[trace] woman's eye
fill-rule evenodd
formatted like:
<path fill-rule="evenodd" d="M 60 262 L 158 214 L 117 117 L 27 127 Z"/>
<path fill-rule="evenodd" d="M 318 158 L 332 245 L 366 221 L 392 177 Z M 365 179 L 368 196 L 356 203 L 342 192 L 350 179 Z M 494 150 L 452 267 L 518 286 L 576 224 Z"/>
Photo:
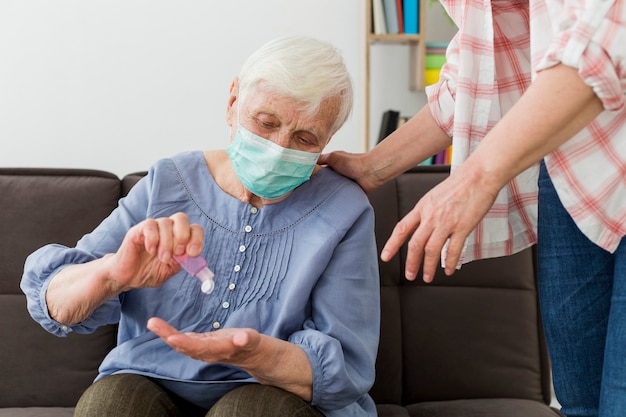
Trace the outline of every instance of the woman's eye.
<path fill-rule="evenodd" d="M 308 138 L 301 136 L 299 136 L 298 139 L 300 143 L 307 144 L 311 144 L 311 142 Z"/>
<path fill-rule="evenodd" d="M 305 150 L 309 152 L 321 152 L 321 147 L 318 141 L 314 138 L 304 136 L 302 137 L 298 137 L 298 141 L 299 143 L 300 149 Z"/>

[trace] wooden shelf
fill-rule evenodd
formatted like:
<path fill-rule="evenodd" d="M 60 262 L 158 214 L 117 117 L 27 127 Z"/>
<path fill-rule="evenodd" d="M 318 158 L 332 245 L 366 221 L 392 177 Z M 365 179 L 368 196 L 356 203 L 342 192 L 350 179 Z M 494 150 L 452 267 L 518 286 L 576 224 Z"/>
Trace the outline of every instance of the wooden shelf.
<path fill-rule="evenodd" d="M 400 43 L 417 42 L 421 42 L 422 38 L 422 34 L 414 34 L 410 35 L 404 34 L 377 34 L 369 33 L 368 35 L 370 44 L 377 42 L 387 42 Z"/>

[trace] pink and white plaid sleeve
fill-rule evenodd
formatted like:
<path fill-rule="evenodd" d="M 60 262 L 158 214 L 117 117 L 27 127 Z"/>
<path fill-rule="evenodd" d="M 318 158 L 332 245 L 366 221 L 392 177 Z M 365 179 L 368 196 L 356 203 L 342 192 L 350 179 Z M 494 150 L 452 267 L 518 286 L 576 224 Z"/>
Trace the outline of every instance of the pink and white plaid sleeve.
<path fill-rule="evenodd" d="M 530 83 L 531 71 L 530 61 L 529 14 L 527 1 L 442 0 L 442 4 L 450 16 L 462 30 L 455 36 L 447 51 L 447 63 L 442 69 L 440 81 L 426 90 L 432 115 L 441 128 L 453 137 L 452 169 L 463 163 L 476 148 L 482 139 L 510 108 L 514 105 Z M 533 167 L 518 176 L 501 191 L 490 211 L 467 239 L 461 263 L 483 258 L 509 255 L 536 243 L 537 181 L 537 167 Z M 441 257 L 445 263 L 445 249 Z"/>
<path fill-rule="evenodd" d="M 532 27 L 533 67 L 537 72 L 559 63 L 578 69 L 580 75 L 602 101 L 605 111 L 577 135 L 545 158 L 551 178 L 562 202 L 582 232 L 592 241 L 612 253 L 626 234 L 626 108 L 624 104 L 624 92 L 626 85 L 626 3 L 621 0 L 564 0 L 531 0 Z"/>
<path fill-rule="evenodd" d="M 626 55 L 624 51 L 626 44 L 626 2 L 613 0 L 594 0 L 590 1 L 580 0 L 568 1 L 567 5 L 561 0 L 543 2 L 535 2 L 533 12 L 533 47 L 537 48 L 534 69 L 538 71 L 560 63 L 578 69 L 581 76 L 601 100 L 606 110 L 617 110 L 624 106 L 624 90 L 626 79 Z M 550 43 L 545 43 L 544 39 L 551 39 Z"/>

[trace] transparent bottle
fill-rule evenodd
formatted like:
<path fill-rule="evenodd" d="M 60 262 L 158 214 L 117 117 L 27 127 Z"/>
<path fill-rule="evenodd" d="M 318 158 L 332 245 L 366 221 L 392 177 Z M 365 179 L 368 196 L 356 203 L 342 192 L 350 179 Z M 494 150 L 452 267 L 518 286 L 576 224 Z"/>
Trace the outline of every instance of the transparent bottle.
<path fill-rule="evenodd" d="M 199 256 L 192 257 L 186 254 L 180 256 L 176 255 L 172 256 L 181 266 L 184 270 L 192 276 L 195 277 L 201 281 L 201 291 L 206 294 L 209 294 L 215 289 L 214 274 L 207 266 L 207 262 L 203 257 Z"/>

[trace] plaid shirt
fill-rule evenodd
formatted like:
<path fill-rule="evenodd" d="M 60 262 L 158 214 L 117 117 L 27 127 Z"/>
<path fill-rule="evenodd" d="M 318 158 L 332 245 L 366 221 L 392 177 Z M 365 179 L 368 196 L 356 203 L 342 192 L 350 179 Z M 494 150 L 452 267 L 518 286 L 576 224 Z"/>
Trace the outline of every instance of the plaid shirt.
<path fill-rule="evenodd" d="M 569 0 L 567 9 L 562 0 L 440 0 L 449 14 L 461 29 L 453 39 L 447 51 L 447 60 L 437 84 L 427 87 L 430 109 L 436 121 L 453 139 L 452 169 L 464 161 L 489 131 L 516 102 L 530 84 L 531 74 L 561 62 L 578 69 L 585 82 L 592 87 L 605 106 L 605 111 L 585 129 L 545 159 L 559 196 L 579 227 L 594 243 L 613 252 L 626 232 L 626 115 L 623 92 L 626 81 L 626 11 L 621 0 Z M 462 263 L 483 258 L 509 255 L 536 243 L 538 166 L 533 166 L 519 175 L 500 191 L 492 208 L 467 239 Z"/>

